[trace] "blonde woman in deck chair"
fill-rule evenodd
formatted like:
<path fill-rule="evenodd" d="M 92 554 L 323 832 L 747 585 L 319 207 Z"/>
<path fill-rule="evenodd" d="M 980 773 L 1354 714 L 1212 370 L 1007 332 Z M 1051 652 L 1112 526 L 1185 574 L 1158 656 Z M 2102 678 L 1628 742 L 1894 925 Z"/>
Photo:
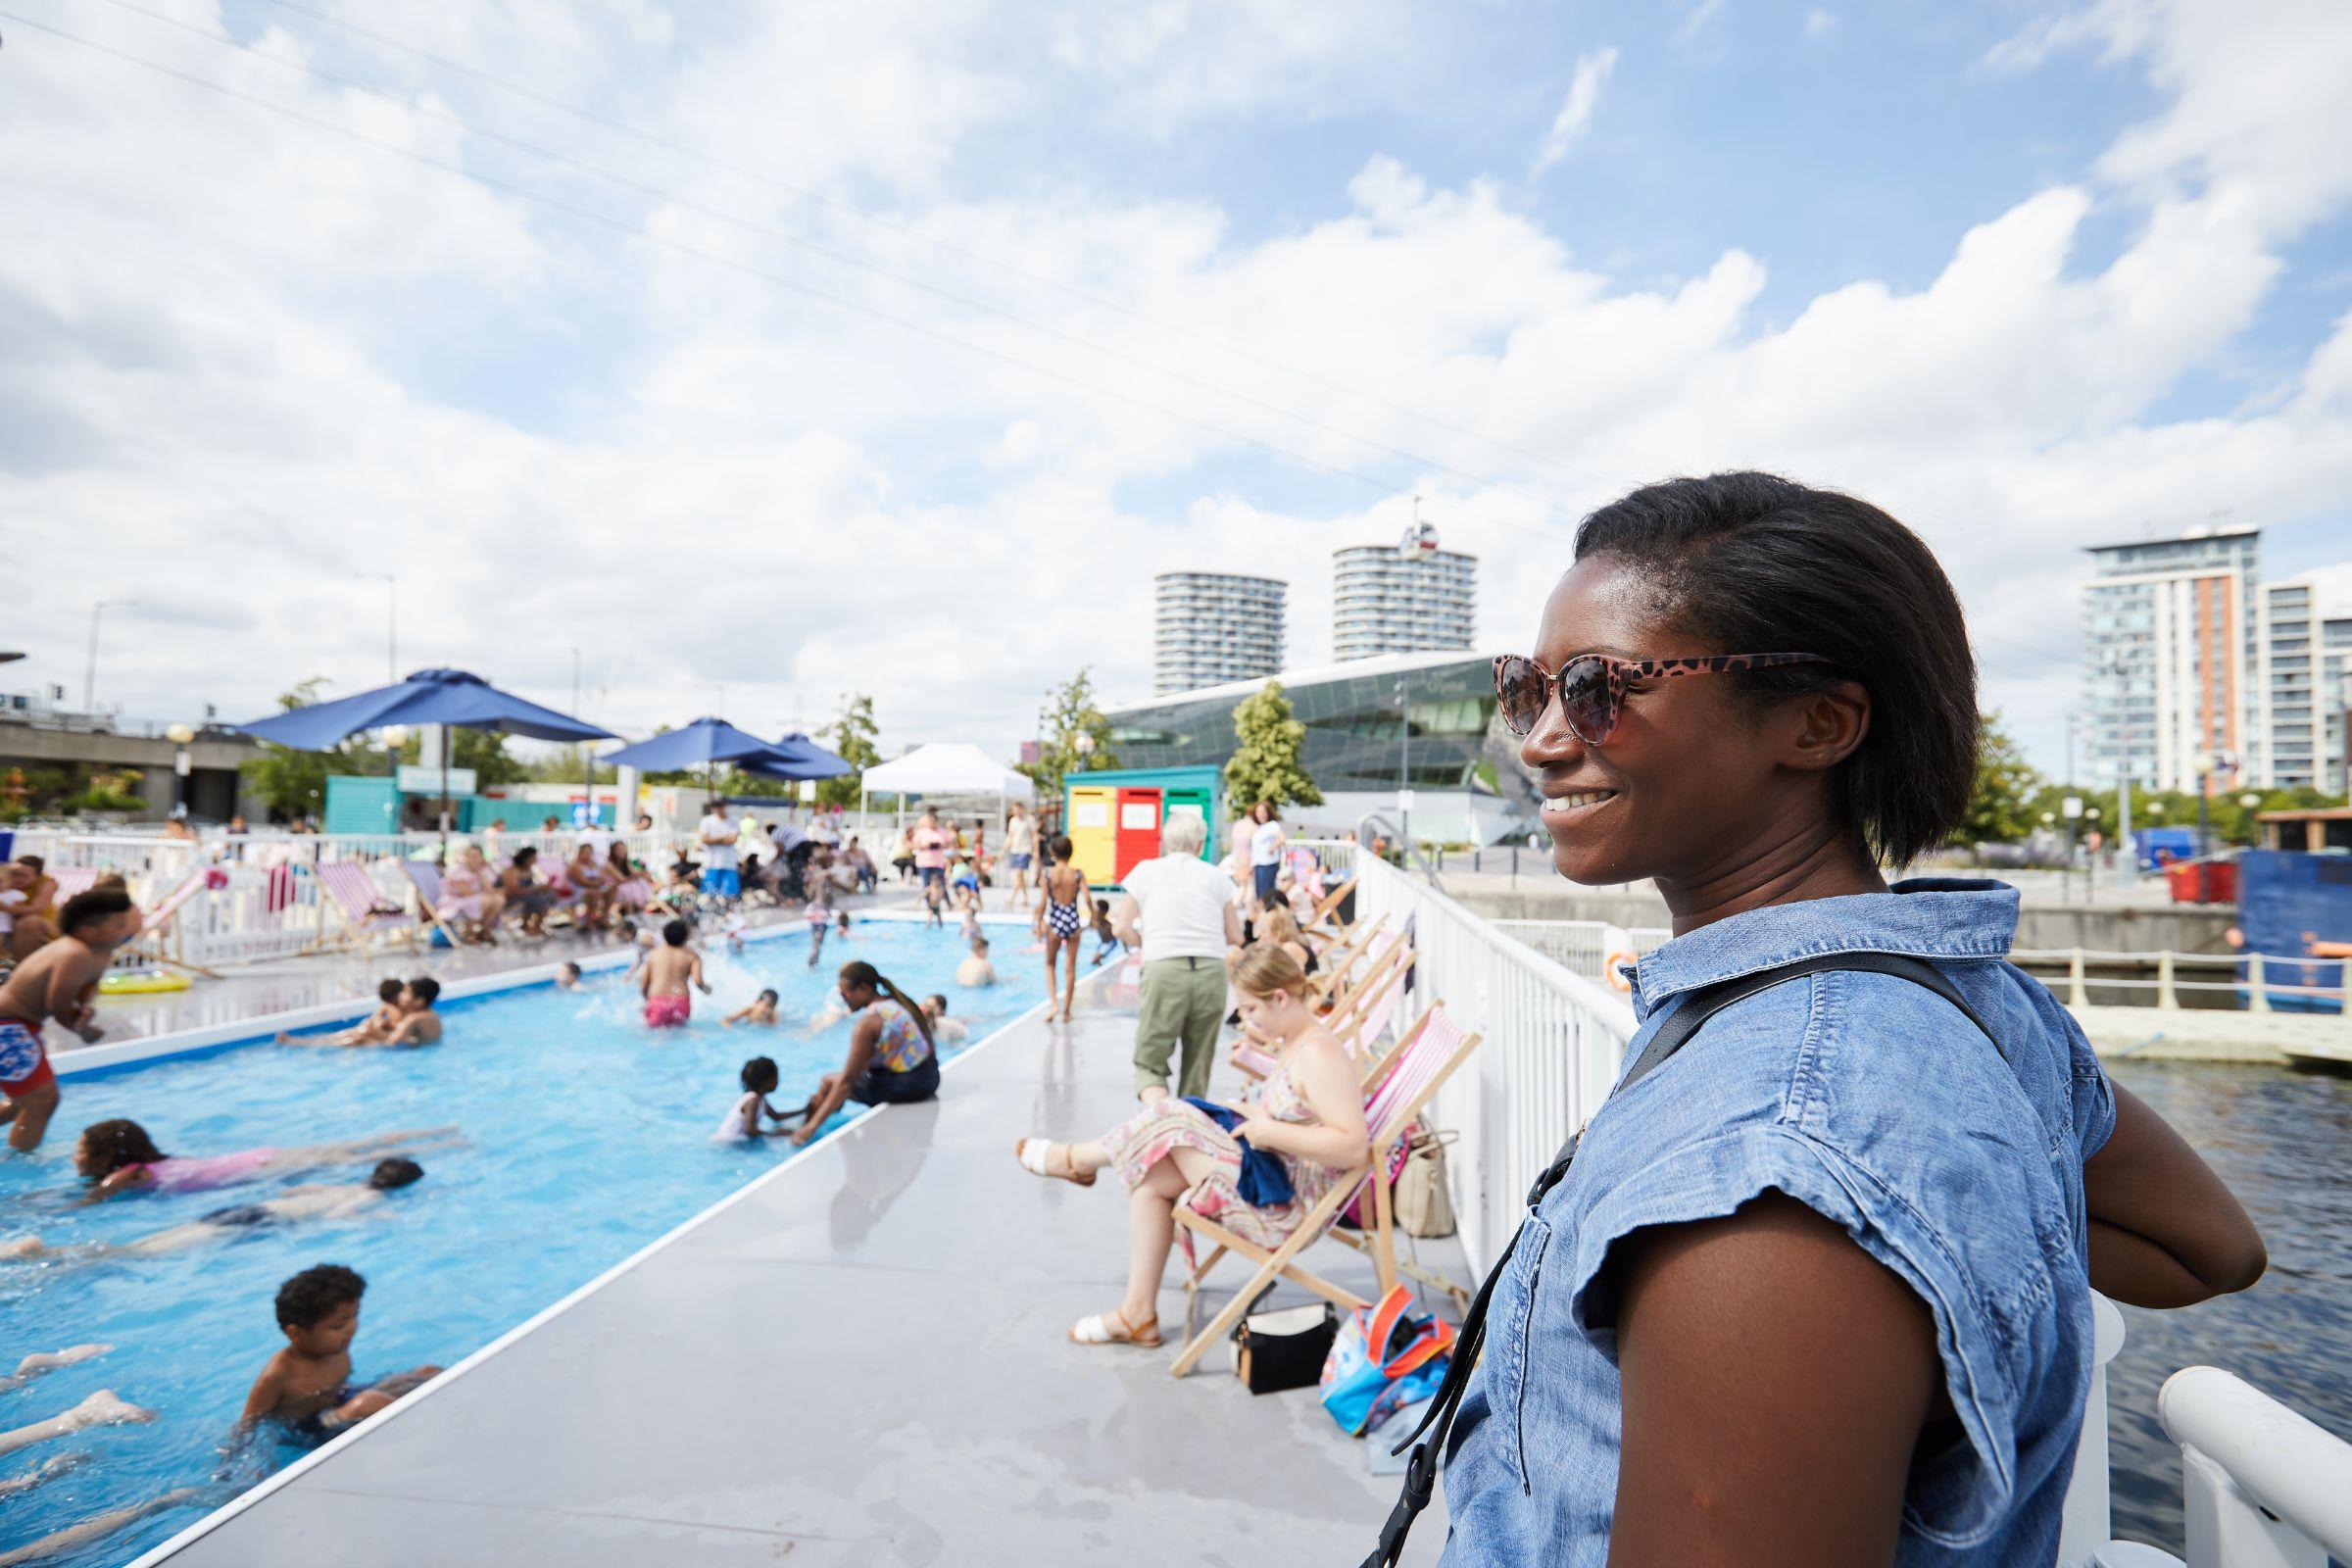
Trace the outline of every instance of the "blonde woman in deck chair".
<path fill-rule="evenodd" d="M 1276 1065 L 1254 1101 L 1236 1110 L 1173 1097 L 1156 1101 L 1096 1140 L 1070 1145 L 1024 1138 L 1015 1148 L 1020 1164 L 1033 1173 L 1091 1187 L 1107 1166 L 1129 1198 L 1130 1272 L 1126 1293 L 1115 1311 L 1082 1318 L 1068 1332 L 1074 1344 L 1159 1346 L 1156 1300 L 1174 1233 L 1173 1208 L 1178 1201 L 1258 1246 L 1277 1249 L 1336 1184 L 1364 1167 L 1370 1144 L 1356 1066 L 1309 1006 L 1307 980 L 1297 960 L 1277 946 L 1252 947 L 1235 965 L 1234 978 L 1244 1018 L 1277 1043 Z M 1270 1201 L 1261 1181 L 1271 1175 L 1289 1194 Z"/>

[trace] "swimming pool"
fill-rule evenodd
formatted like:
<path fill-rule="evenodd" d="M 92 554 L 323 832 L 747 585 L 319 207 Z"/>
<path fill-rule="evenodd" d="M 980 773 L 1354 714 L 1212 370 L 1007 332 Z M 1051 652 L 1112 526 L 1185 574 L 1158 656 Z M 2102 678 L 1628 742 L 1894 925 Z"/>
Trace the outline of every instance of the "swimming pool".
<path fill-rule="evenodd" d="M 425 1178 L 352 1219 L 260 1228 L 197 1251 L 89 1264 L 0 1262 L 0 1377 L 24 1353 L 100 1340 L 116 1350 L 0 1395 L 0 1430 L 40 1420 L 106 1387 L 159 1413 L 154 1424 L 95 1429 L 0 1458 L 0 1481 L 63 1453 L 87 1452 L 86 1463 L 31 1492 L 0 1501 L 0 1550 L 174 1489 L 222 1481 L 207 1495 L 53 1562 L 83 1568 L 126 1561 L 303 1451 L 275 1442 L 224 1460 L 221 1446 L 256 1373 L 281 1344 L 270 1302 L 283 1278 L 318 1261 L 347 1263 L 369 1282 L 353 1362 L 362 1378 L 428 1362 L 449 1366 L 789 1156 L 788 1144 L 710 1144 L 748 1056 L 769 1054 L 782 1071 L 776 1103 L 795 1104 L 847 1051 L 845 1023 L 808 1036 L 801 1022 L 828 996 L 839 962 L 862 957 L 915 996 L 942 991 L 976 1042 L 1040 1000 L 1037 966 L 1000 945 L 1002 985 L 968 992 L 949 983 L 963 947 L 956 932 L 895 922 L 860 922 L 850 941 L 830 940 L 815 969 L 798 933 L 706 958 L 713 989 L 686 1031 L 648 1032 L 638 1020 L 638 996 L 614 972 L 568 994 L 541 984 L 447 1004 L 445 1043 L 416 1052 L 332 1051 L 259 1043 L 74 1075 L 47 1144 L 36 1155 L 0 1161 L 0 1239 L 36 1232 L 51 1243 L 127 1241 L 305 1180 L 363 1180 L 365 1165 L 208 1193 L 132 1197 L 90 1208 L 67 1208 L 55 1196 L 79 1187 L 71 1160 L 80 1127 L 110 1116 L 132 1116 L 172 1154 L 332 1142 L 399 1129 L 459 1125 L 469 1147 L 418 1156 Z M 767 985 L 780 992 L 780 1027 L 720 1029 L 716 1021 Z"/>

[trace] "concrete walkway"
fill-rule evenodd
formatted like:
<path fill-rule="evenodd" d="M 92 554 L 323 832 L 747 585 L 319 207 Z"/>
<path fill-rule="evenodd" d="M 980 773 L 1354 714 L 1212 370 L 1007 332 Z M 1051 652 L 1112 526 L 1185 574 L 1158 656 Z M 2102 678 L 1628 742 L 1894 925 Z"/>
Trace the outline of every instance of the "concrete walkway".
<path fill-rule="evenodd" d="M 941 1101 L 870 1115 L 676 1235 L 532 1331 L 401 1404 L 169 1558 L 175 1568 L 493 1564 L 975 1563 L 1249 1564 L 1354 1562 L 1371 1546 L 1397 1481 L 1368 1473 L 1368 1445 L 1341 1434 L 1309 1391 L 1252 1398 L 1229 1374 L 1221 1351 L 1181 1384 L 1167 1374 L 1185 1305 L 1175 1265 L 1160 1304 L 1170 1349 L 1079 1348 L 1064 1340 L 1071 1320 L 1114 1305 L 1124 1277 L 1127 1203 L 1109 1181 L 1090 1191 L 1027 1176 L 1009 1152 L 1017 1135 L 1090 1136 L 1128 1112 L 1132 1018 L 1082 995 L 1075 1024 L 1048 1027 L 1032 1016 L 949 1066 Z M 1309 1250 L 1315 1267 L 1370 1296 L 1370 1267 L 1351 1250 L 1327 1243 Z M 1411 1562 L 1434 1562 L 1446 1533 L 1442 1499 L 1419 1529 Z M 1451 1242 L 1420 1244 L 1422 1261 L 1461 1276 L 1461 1253 Z M 1221 1065 L 1217 1093 L 1232 1099 L 1236 1084 Z"/>

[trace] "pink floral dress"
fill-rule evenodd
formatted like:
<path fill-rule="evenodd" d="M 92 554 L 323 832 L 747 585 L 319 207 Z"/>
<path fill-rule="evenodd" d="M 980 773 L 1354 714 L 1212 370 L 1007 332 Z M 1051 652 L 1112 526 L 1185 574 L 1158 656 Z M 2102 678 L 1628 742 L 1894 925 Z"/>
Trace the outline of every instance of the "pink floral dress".
<path fill-rule="evenodd" d="M 1132 1192 L 1143 1183 L 1152 1167 L 1176 1148 L 1194 1149 L 1216 1161 L 1216 1169 L 1191 1191 L 1189 1208 L 1268 1250 L 1282 1246 L 1305 1216 L 1346 1174 L 1337 1168 L 1276 1151 L 1293 1183 L 1294 1200 L 1278 1207 L 1252 1206 L 1240 1197 L 1241 1151 L 1234 1137 L 1203 1112 L 1180 1099 L 1170 1098 L 1145 1107 L 1102 1139 L 1123 1191 Z M 1286 1059 L 1258 1090 L 1257 1110 L 1268 1118 L 1304 1126 L 1319 1125 L 1319 1120 L 1292 1081 Z M 1189 1232 L 1177 1233 L 1190 1257 Z"/>

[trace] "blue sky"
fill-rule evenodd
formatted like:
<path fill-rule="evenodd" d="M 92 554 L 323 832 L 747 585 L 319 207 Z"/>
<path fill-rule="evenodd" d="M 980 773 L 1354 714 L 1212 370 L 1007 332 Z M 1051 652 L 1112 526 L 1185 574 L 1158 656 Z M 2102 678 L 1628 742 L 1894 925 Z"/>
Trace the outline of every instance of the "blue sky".
<path fill-rule="evenodd" d="M 1648 477 L 1755 464 L 1872 495 L 1928 535 L 1964 592 L 1997 704 L 2049 765 L 2062 755 L 2080 545 L 2222 514 L 2262 526 L 2273 576 L 2352 560 L 2352 174 L 2343 170 L 2352 23 L 2319 0 L 1780 6 L 1172 0 L 1150 9 L 983 0 L 673 8 L 643 0 L 364 10 L 341 0 L 134 0 L 186 28 L 100 0 L 22 0 L 35 21 L 480 176 L 468 181 L 19 25 L 0 56 L 0 296 L 12 348 L 0 378 L 0 501 L 41 595 L 18 684 L 74 677 L 88 599 L 134 597 L 100 694 L 143 715 L 262 707 L 295 670 L 353 688 L 381 672 L 379 608 L 355 572 L 398 569 L 409 647 L 561 700 L 581 646 L 594 716 L 624 730 L 692 716 L 720 680 L 756 726 L 873 692 L 891 741 L 1018 739 L 1044 686 L 1085 662 L 1114 696 L 1146 689 L 1149 576 L 1176 565 L 1262 571 L 1291 580 L 1296 656 L 1326 649 L 1329 551 L 1396 533 L 1418 492 L 1451 543 L 1483 555 L 1481 635 L 1510 642 L 1531 619 L 1577 514 Z M 518 154 L 500 135 L 541 144 L 637 182 L 628 190 Z M 642 135 L 565 116 L 484 77 L 582 106 Z M 374 28 L 439 64 L 304 15 L 313 10 Z"/>

